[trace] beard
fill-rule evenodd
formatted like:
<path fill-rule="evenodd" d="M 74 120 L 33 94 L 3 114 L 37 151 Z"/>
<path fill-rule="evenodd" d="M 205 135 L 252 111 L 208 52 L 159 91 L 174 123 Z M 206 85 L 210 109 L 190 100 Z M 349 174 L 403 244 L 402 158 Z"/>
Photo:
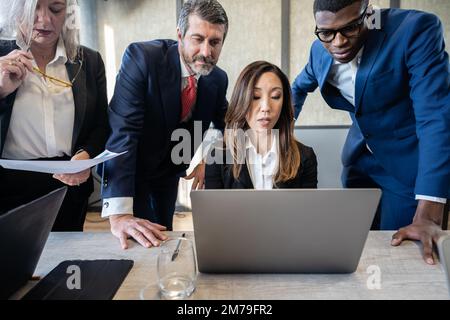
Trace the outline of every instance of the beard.
<path fill-rule="evenodd" d="M 185 53 L 183 53 L 183 57 L 185 62 L 192 70 L 194 72 L 199 75 L 204 76 L 208 76 L 213 70 L 216 64 L 216 62 L 213 58 L 209 58 L 202 55 L 197 55 L 192 58 L 188 57 Z M 196 66 L 195 63 L 197 62 L 201 62 L 204 64 L 201 66 Z"/>

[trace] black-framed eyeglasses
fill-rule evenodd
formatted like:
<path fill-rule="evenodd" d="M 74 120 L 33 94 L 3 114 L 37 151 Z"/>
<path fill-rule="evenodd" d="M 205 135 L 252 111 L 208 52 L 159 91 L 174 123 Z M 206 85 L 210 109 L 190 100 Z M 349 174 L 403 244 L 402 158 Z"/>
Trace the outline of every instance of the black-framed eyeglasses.
<path fill-rule="evenodd" d="M 316 26 L 315 34 L 321 42 L 328 43 L 332 42 L 335 38 L 338 32 L 343 36 L 347 38 L 354 38 L 358 36 L 361 32 L 362 27 L 366 17 L 368 7 L 366 7 L 362 14 L 356 21 L 336 30 L 326 29 L 320 29 Z"/>

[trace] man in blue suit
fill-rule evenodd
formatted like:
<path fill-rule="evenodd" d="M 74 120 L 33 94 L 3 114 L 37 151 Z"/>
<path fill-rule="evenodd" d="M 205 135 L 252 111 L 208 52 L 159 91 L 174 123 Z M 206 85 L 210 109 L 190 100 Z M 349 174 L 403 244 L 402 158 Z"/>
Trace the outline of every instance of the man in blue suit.
<path fill-rule="evenodd" d="M 379 208 L 379 228 L 383 230 L 400 230 L 393 236 L 392 245 L 396 246 L 406 239 L 421 240 L 424 246 L 424 258 L 427 263 L 433 264 L 432 246 L 442 232 L 441 227 L 444 206 L 449 195 L 450 183 L 450 89 L 449 62 L 443 38 L 442 25 L 436 16 L 423 12 L 408 10 L 388 9 L 375 12 L 366 0 L 316 0 L 314 4 L 317 41 L 313 43 L 308 64 L 297 78 L 293 86 L 296 115 L 300 112 L 308 93 L 319 87 L 323 97 L 331 108 L 349 111 L 353 122 L 342 155 L 344 167 L 343 178 L 344 187 L 353 188 L 380 187 L 383 193 Z M 378 22 L 372 19 L 378 15 Z"/>
<path fill-rule="evenodd" d="M 228 29 L 228 20 L 225 10 L 216 0 L 188 0 L 183 5 L 178 24 L 178 42 L 170 40 L 158 40 L 130 45 L 124 55 L 115 90 L 109 109 L 109 118 L 112 132 L 107 145 L 108 150 L 117 152 L 128 151 L 126 154 L 109 162 L 104 166 L 103 179 L 103 216 L 110 219 L 112 233 L 120 240 L 122 248 L 127 249 L 127 238 L 132 237 L 145 247 L 158 246 L 161 240 L 166 240 L 163 230 L 171 230 L 177 195 L 179 178 L 184 176 L 189 163 L 179 164 L 172 151 L 180 141 L 172 142 L 172 134 L 179 129 L 190 134 L 188 146 L 194 141 L 194 127 L 201 128 L 200 141 L 212 122 L 217 129 L 224 130 L 224 118 L 228 105 L 226 98 L 228 79 L 226 73 L 216 66 Z M 202 187 L 204 176 L 205 165 L 199 165 L 188 179 L 195 178 L 193 188 Z M 185 159 L 187 154 L 177 155 Z"/>

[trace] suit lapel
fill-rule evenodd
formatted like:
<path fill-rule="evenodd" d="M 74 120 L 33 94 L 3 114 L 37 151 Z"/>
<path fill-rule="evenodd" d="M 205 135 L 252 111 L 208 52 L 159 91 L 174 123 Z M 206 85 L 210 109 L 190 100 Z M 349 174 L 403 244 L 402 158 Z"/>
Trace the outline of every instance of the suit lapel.
<path fill-rule="evenodd" d="M 87 91 L 86 76 L 85 67 L 79 59 L 76 63 L 67 62 L 66 67 L 70 81 L 76 76 L 76 79 L 74 83 L 72 88 L 74 100 L 75 108 L 75 115 L 73 131 L 72 142 L 72 150 L 74 151 L 75 146 L 80 133 L 85 116 L 87 104 Z M 79 69 L 81 64 L 81 70 Z"/>
<path fill-rule="evenodd" d="M 366 41 L 363 54 L 356 78 L 355 99 L 355 107 L 357 111 L 360 106 L 363 93 L 369 76 L 386 36 L 385 32 L 381 30 L 370 30 L 369 33 L 367 41 Z"/>
<path fill-rule="evenodd" d="M 210 78 L 212 77 L 208 76 L 204 77 L 202 76 L 199 80 L 198 87 L 196 107 L 195 107 L 193 115 L 194 120 L 211 121 L 213 118 L 213 114 L 215 110 L 217 97 L 217 87 L 214 82 Z"/>
<path fill-rule="evenodd" d="M 160 92 L 166 121 L 169 131 L 170 131 L 176 128 L 180 121 L 181 111 L 181 74 L 180 57 L 178 51 L 178 44 L 173 44 L 168 50 L 165 58 L 159 66 L 159 73 Z"/>
<path fill-rule="evenodd" d="M 333 59 L 331 55 L 327 52 L 325 48 L 321 48 L 323 49 L 322 61 L 321 64 L 321 68 L 322 68 L 320 73 L 321 77 L 319 80 L 319 84 L 320 88 L 324 88 L 326 84 L 326 81 L 331 70 L 331 68 L 333 64 Z"/>

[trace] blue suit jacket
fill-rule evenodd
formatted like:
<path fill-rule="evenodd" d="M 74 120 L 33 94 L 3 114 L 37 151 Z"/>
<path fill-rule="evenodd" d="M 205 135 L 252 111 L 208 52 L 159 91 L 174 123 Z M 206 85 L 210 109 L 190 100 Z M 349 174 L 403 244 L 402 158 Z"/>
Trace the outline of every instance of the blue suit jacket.
<path fill-rule="evenodd" d="M 128 197 L 135 197 L 135 184 L 157 181 L 166 177 L 175 175 L 185 170 L 187 166 L 175 166 L 170 159 L 173 144 L 171 138 L 173 131 L 180 126 L 181 108 L 181 68 L 177 42 L 170 40 L 155 40 L 155 41 L 131 44 L 127 49 L 123 58 L 121 69 L 118 75 L 114 95 L 110 104 L 109 113 L 109 119 L 112 132 L 107 144 L 107 149 L 116 152 L 128 151 L 128 153 L 106 163 L 104 167 L 103 178 L 103 198 Z M 216 67 L 209 76 L 202 76 L 198 81 L 197 101 L 192 117 L 194 121 L 202 121 L 202 134 L 209 128 L 212 121 L 217 129 L 224 130 L 224 118 L 227 108 L 226 94 L 228 83 L 227 73 Z"/>
<path fill-rule="evenodd" d="M 351 165 L 368 144 L 376 158 L 387 172 L 408 187 L 414 190 L 415 194 L 446 198 L 450 195 L 450 75 L 448 55 L 445 51 L 441 21 L 436 16 L 424 12 L 395 9 L 382 10 L 382 30 L 370 30 L 356 79 L 355 107 L 345 100 L 338 90 L 326 81 L 334 59 L 318 40 L 312 45 L 309 63 L 295 81 L 293 91 L 296 115 L 300 112 L 308 93 L 313 91 L 319 86 L 323 97 L 331 108 L 349 111 L 353 121 L 342 155 L 344 167 Z"/>

